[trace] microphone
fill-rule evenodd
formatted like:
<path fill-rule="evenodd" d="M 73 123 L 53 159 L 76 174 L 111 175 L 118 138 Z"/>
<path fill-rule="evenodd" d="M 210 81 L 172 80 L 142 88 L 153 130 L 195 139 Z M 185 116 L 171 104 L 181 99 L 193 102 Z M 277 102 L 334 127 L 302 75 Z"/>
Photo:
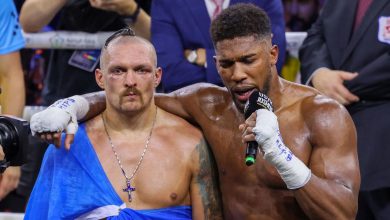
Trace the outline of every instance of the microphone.
<path fill-rule="evenodd" d="M 254 90 L 247 101 L 245 105 L 244 113 L 245 119 L 249 118 L 252 113 L 259 109 L 266 109 L 270 111 L 273 111 L 272 101 L 266 95 L 262 93 L 257 90 Z M 247 166 L 250 166 L 254 164 L 256 160 L 256 157 L 258 149 L 258 145 L 256 141 L 249 141 L 247 145 L 246 151 L 245 162 Z"/>

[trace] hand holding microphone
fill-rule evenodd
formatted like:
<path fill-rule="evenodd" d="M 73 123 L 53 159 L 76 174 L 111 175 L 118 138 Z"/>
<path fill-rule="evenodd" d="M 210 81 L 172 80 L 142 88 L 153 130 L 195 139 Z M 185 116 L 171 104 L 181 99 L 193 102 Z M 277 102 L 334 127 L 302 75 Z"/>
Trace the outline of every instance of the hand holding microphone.
<path fill-rule="evenodd" d="M 254 97 L 254 98 L 248 100 L 248 107 L 244 108 L 249 110 L 250 106 L 257 106 L 256 115 L 256 122 L 254 128 L 251 129 L 255 137 L 256 142 L 263 152 L 264 153 L 263 158 L 275 167 L 283 180 L 286 184 L 288 189 L 297 189 L 304 186 L 310 179 L 311 175 L 311 170 L 298 158 L 291 151 L 284 143 L 280 133 L 277 117 L 272 111 L 272 103 L 270 104 L 271 108 L 264 107 L 264 108 L 259 107 L 263 101 L 269 98 L 264 95 L 256 91 L 250 95 Z M 247 151 L 253 152 L 253 150 L 249 150 L 253 147 L 248 144 Z M 248 117 L 252 114 L 251 112 Z"/>
<path fill-rule="evenodd" d="M 260 91 L 254 90 L 256 91 L 253 91 L 248 100 L 245 106 L 244 113 L 245 119 L 248 119 L 252 114 L 254 112 L 259 109 L 267 109 L 267 110 L 272 112 L 273 111 L 272 102 L 265 94 L 258 92 Z M 253 141 L 249 141 L 247 145 L 246 151 L 245 162 L 247 166 L 250 166 L 254 164 L 256 159 L 256 156 L 258 152 L 258 146 L 257 142 Z"/>

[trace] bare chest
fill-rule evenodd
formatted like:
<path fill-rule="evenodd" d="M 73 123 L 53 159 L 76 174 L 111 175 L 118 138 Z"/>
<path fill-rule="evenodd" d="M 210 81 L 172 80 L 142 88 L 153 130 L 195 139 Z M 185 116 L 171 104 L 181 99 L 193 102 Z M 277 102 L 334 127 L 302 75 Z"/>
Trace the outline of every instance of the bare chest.
<path fill-rule="evenodd" d="M 275 168 L 263 159 L 260 152 L 257 156 L 256 164 L 249 167 L 245 165 L 245 156 L 246 144 L 242 142 L 242 134 L 237 127 L 244 122 L 243 118 L 239 119 L 233 114 L 225 113 L 220 120 L 209 120 L 209 122 L 202 125 L 202 129 L 211 147 L 218 166 L 220 182 L 225 193 L 232 191 L 228 188 L 248 185 L 252 187 L 256 185 L 273 189 L 286 189 L 284 182 L 281 179 Z M 291 118 L 287 118 L 280 116 L 279 126 L 284 142 L 296 156 L 305 162 L 308 162 L 308 152 L 309 148 L 306 129 L 303 123 L 297 119 Z M 227 185 L 230 187 L 223 187 Z"/>
<path fill-rule="evenodd" d="M 170 150 L 163 151 L 161 146 L 155 141 L 151 140 L 150 145 L 144 154 L 144 148 L 141 143 L 125 147 L 121 145 L 116 149 L 117 157 L 111 147 L 100 144 L 96 144 L 94 147 L 102 167 L 111 185 L 122 201 L 126 202 L 128 207 L 139 209 L 150 209 L 157 208 L 180 205 L 190 205 L 189 194 L 189 189 L 191 174 L 185 162 L 178 157 L 165 154 Z M 138 145 L 142 147 L 133 147 Z"/>

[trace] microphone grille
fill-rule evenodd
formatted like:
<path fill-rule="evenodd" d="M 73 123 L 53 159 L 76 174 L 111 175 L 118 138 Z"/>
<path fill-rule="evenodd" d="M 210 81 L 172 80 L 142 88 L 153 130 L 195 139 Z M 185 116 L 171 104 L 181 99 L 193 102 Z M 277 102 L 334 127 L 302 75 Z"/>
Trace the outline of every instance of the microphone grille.
<path fill-rule="evenodd" d="M 245 105 L 244 112 L 245 118 L 247 118 L 254 112 L 258 109 L 266 109 L 270 111 L 274 111 L 273 110 L 272 102 L 268 96 L 262 93 L 257 90 L 253 91 Z"/>

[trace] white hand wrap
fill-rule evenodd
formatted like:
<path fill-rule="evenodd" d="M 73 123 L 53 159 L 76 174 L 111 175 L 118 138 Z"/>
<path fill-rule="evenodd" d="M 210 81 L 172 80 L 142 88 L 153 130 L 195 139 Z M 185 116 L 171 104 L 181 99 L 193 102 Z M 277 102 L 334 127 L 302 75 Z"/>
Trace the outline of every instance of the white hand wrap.
<path fill-rule="evenodd" d="M 63 99 L 57 101 L 46 109 L 33 115 L 30 121 L 30 126 L 33 136 L 35 133 L 48 132 L 59 132 L 65 130 L 67 134 L 76 134 L 78 127 L 77 119 L 83 118 L 87 113 L 89 109 L 89 102 L 83 97 L 78 95 Z"/>
<path fill-rule="evenodd" d="M 256 121 L 256 125 L 253 131 L 255 134 L 255 138 L 264 153 L 264 159 L 276 167 L 277 170 L 283 180 L 286 184 L 288 189 L 296 189 L 302 187 L 310 180 L 311 174 L 311 170 L 298 158 L 292 153 L 288 147 L 284 145 L 281 135 L 280 135 L 278 123 L 276 115 L 272 112 L 264 109 L 260 109 L 256 111 L 257 116 Z"/>

